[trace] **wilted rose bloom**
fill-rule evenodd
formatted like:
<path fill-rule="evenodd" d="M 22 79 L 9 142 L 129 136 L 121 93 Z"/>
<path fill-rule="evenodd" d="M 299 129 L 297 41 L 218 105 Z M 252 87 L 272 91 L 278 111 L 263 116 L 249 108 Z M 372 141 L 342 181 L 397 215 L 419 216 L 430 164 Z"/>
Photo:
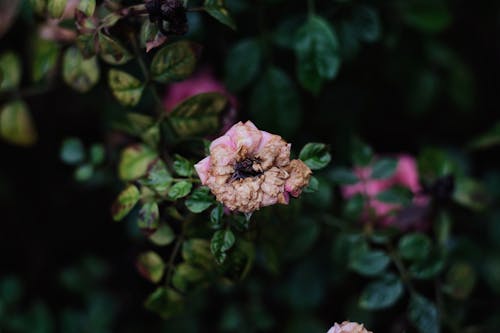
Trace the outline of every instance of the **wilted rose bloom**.
<path fill-rule="evenodd" d="M 229 93 L 223 84 L 215 79 L 210 70 L 205 68 L 193 76 L 188 79 L 168 86 L 164 99 L 164 105 L 167 111 L 168 112 L 172 111 L 176 106 L 185 100 L 195 95 L 204 93 L 217 92 L 226 96 L 229 101 L 229 109 L 222 119 L 222 132 L 226 131 L 234 124 L 236 120 L 238 103 L 235 97 Z"/>
<path fill-rule="evenodd" d="M 335 323 L 333 327 L 331 327 L 327 333 L 374 333 L 365 329 L 363 324 L 359 324 L 354 322 L 349 322 L 345 321 L 340 324 Z"/>
<path fill-rule="evenodd" d="M 412 156 L 406 155 L 397 156 L 398 163 L 395 171 L 393 175 L 386 179 L 371 179 L 372 167 L 356 168 L 355 173 L 361 181 L 356 184 L 341 187 L 344 198 L 349 198 L 359 193 L 368 197 L 366 211 L 364 215 L 365 219 L 371 216 L 383 225 L 393 225 L 398 221 L 391 214 L 401 211 L 401 205 L 397 204 L 387 203 L 377 200 L 376 196 L 386 190 L 396 185 L 399 185 L 408 188 L 414 195 L 413 206 L 426 207 L 429 199 L 421 195 L 422 189 L 420 185 L 417 165 L 416 161 Z"/>
<path fill-rule="evenodd" d="M 264 206 L 272 205 L 277 203 L 288 204 L 289 196 L 298 197 L 304 187 L 308 185 L 312 172 L 301 160 L 290 160 L 290 145 L 279 136 L 259 130 L 251 121 L 245 123 L 239 122 L 230 128 L 225 134 L 212 142 L 210 148 L 210 155 L 195 165 L 196 170 L 203 184 L 208 186 L 219 202 L 223 203 L 229 210 L 250 213 Z"/>

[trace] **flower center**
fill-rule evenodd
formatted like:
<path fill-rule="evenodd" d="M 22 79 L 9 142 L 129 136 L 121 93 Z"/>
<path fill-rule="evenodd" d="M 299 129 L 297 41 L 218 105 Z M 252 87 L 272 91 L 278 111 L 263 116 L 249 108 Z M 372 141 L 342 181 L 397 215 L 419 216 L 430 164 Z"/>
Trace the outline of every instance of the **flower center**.
<path fill-rule="evenodd" d="M 255 161 L 249 158 L 246 158 L 242 160 L 237 162 L 236 161 L 234 168 L 235 170 L 229 181 L 231 181 L 230 182 L 235 180 L 242 179 L 250 177 L 255 177 L 260 175 L 264 173 L 263 172 L 255 171 L 257 170 L 253 169 L 253 164 Z"/>

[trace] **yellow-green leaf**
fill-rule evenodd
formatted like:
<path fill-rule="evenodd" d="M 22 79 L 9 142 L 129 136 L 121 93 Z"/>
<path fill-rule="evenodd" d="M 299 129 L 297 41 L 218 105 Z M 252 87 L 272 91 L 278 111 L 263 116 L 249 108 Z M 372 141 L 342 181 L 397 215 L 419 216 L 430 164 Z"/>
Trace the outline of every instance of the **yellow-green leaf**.
<path fill-rule="evenodd" d="M 2 74 L 2 79 L 0 82 L 0 91 L 6 91 L 11 90 L 18 87 L 21 79 L 21 64 L 19 58 L 12 52 L 6 52 L 0 56 L 0 71 Z"/>
<path fill-rule="evenodd" d="M 30 114 L 25 103 L 19 100 L 4 105 L 0 110 L 0 136 L 7 141 L 14 144 L 22 146 L 31 146 L 37 141 L 37 134 Z"/>
<path fill-rule="evenodd" d="M 158 158 L 157 153 L 146 145 L 136 144 L 137 145 L 130 146 L 123 150 L 121 156 L 118 168 L 120 178 L 125 181 L 129 180 L 133 180 L 139 178 L 143 176 L 147 173 L 148 169 L 153 162 Z"/>
<path fill-rule="evenodd" d="M 108 79 L 109 85 L 112 90 L 114 97 L 122 104 L 126 106 L 135 106 L 139 101 L 141 97 L 144 87 L 142 83 L 138 79 L 131 75 L 123 71 L 112 69 L 109 72 Z"/>
<path fill-rule="evenodd" d="M 224 109 L 227 103 L 227 98 L 225 95 L 218 93 L 204 93 L 193 96 L 176 106 L 170 115 L 170 120 L 177 133 L 181 136 L 188 136 L 209 134 L 214 132 L 219 127 L 219 115 Z"/>
<path fill-rule="evenodd" d="M 65 8 L 66 8 L 67 0 L 48 0 L 47 8 L 48 10 L 49 15 L 53 18 L 60 18 L 64 12 Z"/>
<path fill-rule="evenodd" d="M 45 75 L 54 70 L 56 65 L 60 47 L 57 43 L 39 38 L 35 42 L 32 75 L 34 81 L 38 81 L 42 79 Z"/>
<path fill-rule="evenodd" d="M 154 283 L 158 283 L 161 279 L 164 273 L 165 268 L 165 264 L 160 256 L 156 253 L 152 251 L 148 251 L 139 255 L 137 262 L 137 267 L 142 276 Z"/>
<path fill-rule="evenodd" d="M 151 72 L 153 79 L 161 83 L 165 83 L 182 80 L 189 76 L 194 71 L 196 63 L 196 57 L 195 52 L 191 43 L 186 41 L 181 41 L 167 45 L 164 47 L 155 54 L 151 64 Z"/>
<path fill-rule="evenodd" d="M 100 71 L 96 58 L 94 57 L 87 59 L 84 58 L 79 49 L 75 47 L 71 47 L 65 52 L 63 63 L 63 77 L 65 82 L 71 87 L 80 93 L 84 93 L 88 91 L 99 81 Z"/>
<path fill-rule="evenodd" d="M 94 13 L 96 5 L 96 1 L 94 0 L 81 0 L 78 6 L 78 10 L 82 11 L 86 16 L 92 16 Z"/>
<path fill-rule="evenodd" d="M 99 33 L 99 37 L 98 38 L 99 42 L 100 54 L 101 58 L 106 62 L 113 65 L 121 65 L 127 62 L 132 59 L 132 56 L 126 48 L 118 41 L 108 36 L 103 33 Z"/>
<path fill-rule="evenodd" d="M 119 194 L 117 198 L 112 207 L 112 215 L 114 221 L 118 221 L 122 219 L 131 211 L 138 201 L 140 197 L 140 193 L 138 189 L 135 185 L 129 185 Z"/>

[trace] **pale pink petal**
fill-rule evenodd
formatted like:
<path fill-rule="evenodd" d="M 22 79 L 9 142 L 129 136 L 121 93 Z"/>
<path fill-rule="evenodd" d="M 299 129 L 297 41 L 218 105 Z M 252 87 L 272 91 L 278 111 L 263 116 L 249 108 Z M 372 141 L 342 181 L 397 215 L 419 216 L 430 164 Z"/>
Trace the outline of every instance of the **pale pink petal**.
<path fill-rule="evenodd" d="M 255 153 L 260 144 L 262 136 L 261 132 L 250 120 L 245 123 L 239 122 L 229 129 L 226 133 L 226 135 L 230 136 L 235 144 L 237 149 L 246 148 L 249 153 Z"/>
<path fill-rule="evenodd" d="M 210 162 L 210 156 L 208 156 L 196 164 L 194 166 L 197 173 L 203 185 L 205 185 L 209 176 Z"/>

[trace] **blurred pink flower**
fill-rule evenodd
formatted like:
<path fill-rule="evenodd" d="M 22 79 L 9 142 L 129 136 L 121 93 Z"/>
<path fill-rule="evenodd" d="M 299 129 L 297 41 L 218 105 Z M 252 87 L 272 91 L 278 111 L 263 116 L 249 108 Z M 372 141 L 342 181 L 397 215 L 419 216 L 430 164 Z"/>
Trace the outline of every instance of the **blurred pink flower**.
<path fill-rule="evenodd" d="M 365 329 L 363 324 L 359 324 L 354 322 L 349 322 L 345 321 L 340 324 L 335 323 L 333 327 L 331 327 L 327 333 L 374 333 Z"/>
<path fill-rule="evenodd" d="M 394 217 L 392 213 L 397 213 L 402 210 L 401 205 L 397 204 L 387 203 L 377 200 L 376 196 L 386 190 L 396 185 L 399 185 L 408 188 L 414 195 L 413 206 L 425 207 L 428 203 L 428 198 L 421 195 L 422 189 L 420 185 L 417 164 L 415 159 L 411 156 L 402 154 L 397 156 L 398 162 L 396 169 L 393 175 L 386 179 L 371 179 L 372 167 L 366 167 L 362 168 L 358 167 L 354 170 L 360 181 L 356 184 L 341 187 L 342 193 L 344 198 L 350 198 L 356 194 L 360 193 L 368 197 L 368 201 L 364 217 L 365 221 L 370 217 L 375 218 L 379 223 L 385 226 L 390 225 L 395 225 L 397 221 Z"/>
<path fill-rule="evenodd" d="M 290 160 L 290 144 L 286 143 L 280 136 L 261 131 L 251 122 L 247 121 L 246 123 L 239 122 L 230 128 L 225 134 L 212 142 L 210 148 L 210 155 L 194 166 L 203 184 L 208 186 L 219 202 L 223 203 L 229 210 L 247 213 L 257 210 L 262 207 L 278 203 L 288 204 L 290 195 L 296 197 L 300 195 L 302 190 L 309 182 L 312 172 L 301 160 Z"/>
<path fill-rule="evenodd" d="M 236 121 L 238 104 L 236 98 L 228 92 L 224 85 L 215 78 L 209 69 L 205 68 L 200 71 L 189 79 L 169 85 L 164 98 L 164 105 L 167 111 L 170 112 L 179 104 L 185 100 L 195 95 L 204 93 L 215 92 L 221 93 L 227 97 L 229 102 L 229 109 L 223 117 L 222 120 L 222 128 L 221 132 L 227 131 Z"/>

